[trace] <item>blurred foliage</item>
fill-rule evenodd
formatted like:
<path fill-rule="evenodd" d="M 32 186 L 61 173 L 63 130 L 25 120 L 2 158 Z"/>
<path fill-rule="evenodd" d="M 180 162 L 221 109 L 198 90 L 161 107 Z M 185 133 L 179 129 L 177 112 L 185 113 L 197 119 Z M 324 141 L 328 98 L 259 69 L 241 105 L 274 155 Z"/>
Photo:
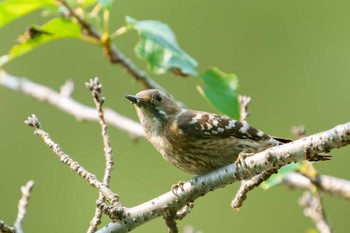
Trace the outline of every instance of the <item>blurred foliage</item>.
<path fill-rule="evenodd" d="M 35 0 L 5 0 L 0 2 L 0 27 L 1 27 L 16 19 L 29 13 L 35 10 L 55 3 L 55 1 L 53 0 L 43 0 L 39 1 Z"/>

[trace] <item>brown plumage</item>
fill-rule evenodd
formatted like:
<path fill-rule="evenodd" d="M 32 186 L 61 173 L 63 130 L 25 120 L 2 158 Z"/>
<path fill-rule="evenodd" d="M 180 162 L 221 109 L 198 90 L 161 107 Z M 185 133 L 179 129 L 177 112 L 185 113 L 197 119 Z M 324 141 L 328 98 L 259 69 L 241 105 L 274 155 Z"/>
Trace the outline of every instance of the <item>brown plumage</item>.
<path fill-rule="evenodd" d="M 167 94 L 155 89 L 140 91 L 135 96 L 125 95 L 135 106 L 139 118 L 148 139 L 161 154 L 168 161 L 178 168 L 192 174 L 203 174 L 223 166 L 234 162 L 242 151 L 246 153 L 255 153 L 290 141 L 286 139 L 280 139 L 272 137 L 261 131 L 243 122 L 236 121 L 227 117 L 211 113 L 182 108 Z"/>

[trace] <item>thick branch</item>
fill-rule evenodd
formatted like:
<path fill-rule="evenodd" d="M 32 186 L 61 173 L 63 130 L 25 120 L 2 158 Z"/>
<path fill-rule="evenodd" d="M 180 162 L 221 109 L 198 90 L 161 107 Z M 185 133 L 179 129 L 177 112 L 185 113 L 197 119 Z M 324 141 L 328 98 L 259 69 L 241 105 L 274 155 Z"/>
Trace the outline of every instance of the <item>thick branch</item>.
<path fill-rule="evenodd" d="M 162 215 L 162 209 L 167 206 L 178 209 L 211 191 L 224 186 L 241 180 L 250 178 L 257 174 L 270 169 L 280 167 L 288 163 L 305 160 L 314 160 L 317 154 L 328 152 L 333 149 L 341 147 L 350 144 L 350 122 L 345 124 L 337 126 L 330 130 L 300 139 L 290 143 L 271 148 L 244 159 L 244 164 L 240 161 L 230 165 L 226 166 L 207 174 L 201 176 L 195 177 L 183 185 L 184 191 L 178 190 L 176 197 L 171 191 L 140 205 L 127 209 L 125 218 L 121 221 L 114 222 L 109 224 L 100 230 L 99 233 L 108 232 L 127 232 L 144 223 Z"/>
<path fill-rule="evenodd" d="M 55 91 L 45 86 L 35 83 L 23 78 L 18 78 L 14 76 L 8 74 L 4 71 L 0 69 L 0 85 L 1 85 L 10 89 L 21 92 L 34 98 L 40 101 L 44 101 L 58 108 L 63 111 L 72 115 L 79 120 L 95 121 L 99 121 L 98 113 L 95 108 L 84 105 L 80 103 L 68 96 Z M 105 119 L 107 124 L 112 125 L 131 134 L 136 137 L 144 137 L 144 132 L 140 124 L 126 117 L 125 117 L 110 109 L 105 109 Z"/>

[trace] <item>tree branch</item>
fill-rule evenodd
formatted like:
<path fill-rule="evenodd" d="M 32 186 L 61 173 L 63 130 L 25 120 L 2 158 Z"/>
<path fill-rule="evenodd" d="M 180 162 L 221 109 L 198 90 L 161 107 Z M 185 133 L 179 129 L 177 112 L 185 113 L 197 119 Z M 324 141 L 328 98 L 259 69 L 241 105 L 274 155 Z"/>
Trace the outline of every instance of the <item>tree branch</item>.
<path fill-rule="evenodd" d="M 60 93 L 53 90 L 47 87 L 30 81 L 24 78 L 19 78 L 11 75 L 0 69 L 0 85 L 13 90 L 21 92 L 36 99 L 40 101 L 46 102 L 69 114 L 73 116 L 78 120 L 83 121 L 83 120 L 90 121 L 99 121 L 98 113 L 97 113 L 95 108 L 84 105 L 78 102 L 65 93 L 65 91 Z M 145 135 L 143 130 L 141 126 L 138 122 L 132 120 L 110 109 L 105 109 L 105 117 L 106 123 L 129 133 L 134 137 L 144 137 Z"/>
<path fill-rule="evenodd" d="M 267 180 L 270 176 L 278 171 L 277 167 L 272 169 L 268 170 L 261 173 L 255 176 L 248 180 L 243 180 L 240 187 L 231 203 L 231 208 L 235 211 L 239 211 L 240 208 L 247 197 L 247 193 L 256 187 L 260 185 L 263 181 Z"/>
<path fill-rule="evenodd" d="M 333 129 L 303 138 L 290 143 L 268 149 L 246 158 L 243 161 L 245 162 L 238 161 L 234 164 L 228 165 L 212 172 L 201 176 L 195 177 L 183 185 L 183 190 L 179 189 L 176 197 L 171 191 L 140 205 L 126 209 L 126 215 L 123 220 L 114 222 L 107 225 L 99 231 L 99 233 L 110 232 L 119 232 L 117 233 L 127 232 L 155 218 L 162 216 L 162 208 L 169 206 L 178 210 L 188 203 L 193 201 L 211 191 L 224 186 L 241 180 L 250 178 L 262 172 L 273 168 L 277 168 L 289 163 L 304 160 L 315 160 L 320 153 L 324 152 L 328 152 L 333 149 L 345 146 L 350 144 L 350 121 L 348 123 L 334 127 Z"/>
<path fill-rule="evenodd" d="M 18 204 L 18 212 L 17 217 L 15 221 L 14 226 L 16 228 L 16 232 L 19 233 L 23 233 L 22 224 L 24 217 L 26 213 L 26 209 L 31 193 L 34 183 L 35 182 L 31 180 L 29 181 L 28 181 L 26 185 L 21 187 L 22 196 Z"/>
<path fill-rule="evenodd" d="M 0 232 L 3 233 L 16 233 L 16 229 L 13 227 L 8 226 L 4 221 L 0 220 Z"/>
<path fill-rule="evenodd" d="M 24 217 L 26 213 L 26 208 L 28 204 L 30 196 L 34 184 L 35 183 L 31 180 L 26 183 L 26 185 L 21 187 L 22 196 L 21 197 L 18 204 L 18 210 L 17 217 L 14 224 L 14 228 L 7 225 L 4 221 L 0 220 L 0 232 L 3 233 L 23 233 L 22 224 Z"/>
<path fill-rule="evenodd" d="M 291 172 L 286 174 L 282 180 L 284 184 L 291 188 L 294 188 L 306 190 L 312 190 L 315 186 L 322 191 L 329 194 L 341 197 L 347 200 L 350 200 L 350 181 L 326 175 L 318 175 L 313 181 L 301 174 L 296 172 Z"/>
<path fill-rule="evenodd" d="M 102 90 L 102 86 L 99 81 L 97 77 L 95 79 L 91 79 L 90 82 L 86 83 L 87 88 L 90 90 L 97 109 L 98 115 L 100 120 L 99 121 L 102 131 L 103 142 L 104 146 L 105 160 L 106 158 L 105 169 L 102 183 L 109 187 L 113 165 L 112 147 L 111 146 L 108 132 L 108 128 L 106 122 L 104 118 L 104 112 L 102 106 L 104 102 L 104 98 L 101 95 Z M 88 229 L 87 233 L 92 233 L 96 231 L 99 224 L 101 223 L 102 211 L 101 209 L 96 207 L 95 213 L 93 218 L 90 223 L 90 227 Z M 101 192 L 100 192 L 98 197 L 97 202 L 104 202 L 105 198 Z"/>
<path fill-rule="evenodd" d="M 311 219 L 315 224 L 317 228 L 320 233 L 330 233 L 332 232 L 332 228 L 327 220 L 323 207 L 321 194 L 317 191 L 316 191 L 315 195 L 311 195 L 311 191 L 306 191 L 303 196 L 299 199 L 299 203 L 304 209 L 304 215 L 305 215 L 311 218 Z"/>
<path fill-rule="evenodd" d="M 245 96 L 241 95 L 239 96 L 240 110 L 240 121 L 242 122 L 246 122 L 248 117 L 250 114 L 249 110 L 248 109 L 251 99 L 251 97 L 249 96 Z"/>
<path fill-rule="evenodd" d="M 240 207 L 242 206 L 244 201 L 246 200 L 248 192 L 250 191 L 261 184 L 264 180 L 268 179 L 270 176 L 278 171 L 278 168 L 274 168 L 269 170 L 268 170 L 261 173 L 247 180 L 242 180 L 241 183 L 240 187 L 231 203 L 231 208 L 235 211 L 239 211 Z M 240 121 L 243 122 L 247 122 L 247 119 L 250 113 L 249 112 L 249 106 L 251 99 L 251 97 L 247 96 L 239 96 L 240 110 Z"/>
<path fill-rule="evenodd" d="M 157 83 L 145 72 L 138 69 L 135 64 L 122 53 L 116 46 L 111 43 L 110 38 L 107 38 L 103 40 L 99 32 L 93 28 L 91 24 L 84 20 L 77 14 L 75 12 L 69 5 L 65 0 L 58 0 L 67 10 L 69 14 L 68 16 L 74 19 L 79 23 L 86 35 L 91 37 L 100 41 L 107 59 L 113 64 L 117 64 L 122 66 L 136 81 L 141 82 L 146 89 L 157 89 L 161 90 L 165 92 L 164 88 L 163 88 Z"/>
<path fill-rule="evenodd" d="M 33 114 L 32 116 L 28 118 L 25 122 L 27 125 L 35 128 L 34 134 L 39 135 L 43 140 L 46 145 L 53 150 L 53 151 L 57 156 L 61 162 L 68 166 L 76 173 L 84 179 L 93 187 L 99 190 L 109 202 L 110 204 L 114 206 L 119 213 L 118 218 L 124 213 L 124 209 L 119 202 L 119 196 L 110 190 L 108 186 L 98 180 L 95 175 L 89 172 L 62 150 L 59 145 L 52 140 L 47 132 L 43 130 L 39 121 L 37 117 Z"/>

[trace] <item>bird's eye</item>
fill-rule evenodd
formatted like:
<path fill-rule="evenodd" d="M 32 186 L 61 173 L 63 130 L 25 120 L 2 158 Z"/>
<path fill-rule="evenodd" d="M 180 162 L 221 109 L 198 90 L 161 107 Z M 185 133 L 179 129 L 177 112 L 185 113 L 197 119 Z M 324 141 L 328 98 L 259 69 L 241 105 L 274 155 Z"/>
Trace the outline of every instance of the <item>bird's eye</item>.
<path fill-rule="evenodd" d="M 162 97 L 160 93 L 158 93 L 158 95 L 157 93 L 155 97 L 154 97 L 157 102 L 158 102 L 162 101 Z"/>

